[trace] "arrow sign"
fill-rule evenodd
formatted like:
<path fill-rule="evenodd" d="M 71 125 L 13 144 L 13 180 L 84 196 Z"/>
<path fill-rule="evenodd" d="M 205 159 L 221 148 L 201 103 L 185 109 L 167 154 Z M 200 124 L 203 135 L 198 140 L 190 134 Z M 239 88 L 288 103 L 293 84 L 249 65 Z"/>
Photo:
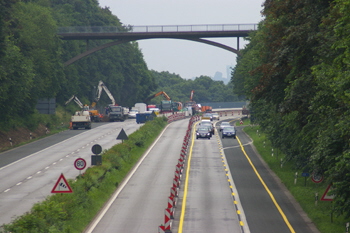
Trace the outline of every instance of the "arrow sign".
<path fill-rule="evenodd" d="M 125 132 L 123 128 L 122 128 L 119 134 L 116 139 L 119 140 L 117 139 L 123 140 L 127 140 L 128 138 L 128 137 Z"/>
<path fill-rule="evenodd" d="M 321 199 L 321 201 L 333 201 L 333 200 L 335 196 L 334 194 L 332 195 L 330 195 L 331 190 L 332 188 L 332 184 L 328 185 L 328 186 Z"/>
<path fill-rule="evenodd" d="M 51 193 L 71 193 L 73 192 L 67 181 L 62 173 L 61 174 L 55 185 L 52 190 Z"/>

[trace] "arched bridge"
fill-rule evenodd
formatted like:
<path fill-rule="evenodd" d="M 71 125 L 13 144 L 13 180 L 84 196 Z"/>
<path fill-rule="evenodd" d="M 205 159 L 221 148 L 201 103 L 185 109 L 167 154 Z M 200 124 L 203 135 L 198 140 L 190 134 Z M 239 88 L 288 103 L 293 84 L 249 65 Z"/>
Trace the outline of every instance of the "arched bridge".
<path fill-rule="evenodd" d="M 216 24 L 214 25 L 179 25 L 157 26 L 130 26 L 126 28 L 114 27 L 115 26 L 103 27 L 63 27 L 59 28 L 58 34 L 62 40 L 104 40 L 108 39 L 117 41 L 110 42 L 89 50 L 65 62 L 65 66 L 69 65 L 83 57 L 100 50 L 111 46 L 132 41 L 138 40 L 159 38 L 182 39 L 194 41 L 216 46 L 229 51 L 239 54 L 239 37 L 247 37 L 250 32 L 257 30 L 258 24 Z M 237 37 L 237 49 L 231 47 L 220 43 L 208 40 L 202 38 L 218 38 L 221 37 Z"/>

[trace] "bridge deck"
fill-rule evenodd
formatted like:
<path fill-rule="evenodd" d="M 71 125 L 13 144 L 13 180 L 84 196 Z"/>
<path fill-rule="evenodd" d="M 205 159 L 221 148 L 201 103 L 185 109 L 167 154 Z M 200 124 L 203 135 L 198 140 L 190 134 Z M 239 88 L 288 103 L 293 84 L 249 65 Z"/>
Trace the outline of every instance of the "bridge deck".
<path fill-rule="evenodd" d="M 249 32 L 257 30 L 257 24 L 217 24 L 215 25 L 185 25 L 151 26 L 131 26 L 123 30 L 117 27 L 65 27 L 59 28 L 58 35 L 60 35 L 62 40 L 91 39 L 120 39 L 131 40 L 155 38 L 200 38 L 223 37 L 247 37 Z"/>

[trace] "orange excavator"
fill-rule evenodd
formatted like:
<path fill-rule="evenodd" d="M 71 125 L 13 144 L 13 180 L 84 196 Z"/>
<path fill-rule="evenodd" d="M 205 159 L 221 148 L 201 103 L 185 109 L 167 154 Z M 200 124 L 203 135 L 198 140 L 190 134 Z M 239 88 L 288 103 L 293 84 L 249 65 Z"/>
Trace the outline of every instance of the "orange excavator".
<path fill-rule="evenodd" d="M 166 99 L 166 100 L 170 101 L 172 99 L 163 91 L 161 91 L 157 93 L 148 97 L 144 100 L 144 103 L 148 104 L 149 101 L 154 98 L 160 95 L 163 95 Z"/>

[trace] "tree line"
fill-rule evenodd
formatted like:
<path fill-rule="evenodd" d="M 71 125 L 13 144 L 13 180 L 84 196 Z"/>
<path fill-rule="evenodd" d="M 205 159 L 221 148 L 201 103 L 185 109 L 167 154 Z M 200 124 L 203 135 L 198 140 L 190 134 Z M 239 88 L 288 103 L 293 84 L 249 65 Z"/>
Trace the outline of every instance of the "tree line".
<path fill-rule="evenodd" d="M 101 8 L 96 0 L 0 0 L 0 78 L 1 82 L 0 101 L 0 110 L 2 114 L 1 126 L 8 125 L 12 118 L 25 118 L 34 113 L 37 100 L 43 98 L 56 98 L 57 103 L 63 105 L 72 95 L 76 95 L 84 104 L 90 104 L 94 101 L 95 95 L 94 91 L 98 84 L 99 80 L 103 80 L 106 85 L 112 93 L 118 104 L 125 106 L 131 105 L 135 102 L 146 97 L 155 87 L 155 81 L 147 67 L 137 43 L 133 42 L 126 43 L 97 52 L 92 56 L 86 57 L 67 67 L 63 67 L 64 62 L 81 53 L 86 51 L 86 41 L 62 41 L 57 34 L 58 27 L 81 26 L 114 26 L 127 31 L 127 27 L 122 25 L 119 19 L 107 8 Z M 93 48 L 109 41 L 89 41 L 89 46 Z M 111 103 L 106 95 L 102 95 L 100 103 Z"/>
<path fill-rule="evenodd" d="M 181 78 L 178 74 L 170 73 L 166 71 L 159 72 L 152 70 L 152 74 L 155 79 L 156 85 L 156 89 L 153 94 L 162 91 L 166 92 L 173 101 L 185 103 L 190 101 L 190 95 L 192 90 L 194 91 L 193 100 L 198 103 L 207 102 L 235 102 L 244 100 L 246 98 L 243 96 L 239 96 L 233 93 L 232 88 L 233 88 L 232 83 L 226 84 L 222 81 L 217 81 L 212 79 L 211 77 L 202 75 L 193 79 L 185 79 Z M 162 95 L 151 100 L 150 103 L 159 104 L 164 97 Z"/>
<path fill-rule="evenodd" d="M 146 97 L 159 91 L 167 91 L 174 101 L 187 102 L 189 98 L 191 89 L 196 91 L 194 98 L 197 102 L 220 101 L 234 101 L 239 99 L 232 92 L 232 86 L 226 85 L 222 82 L 212 80 L 210 77 L 202 76 L 194 80 L 183 80 L 179 75 L 149 70 L 137 42 L 125 43 L 102 50 L 81 59 L 66 67 L 63 63 L 87 50 L 87 41 L 75 40 L 64 41 L 60 39 L 57 33 L 59 27 L 82 26 L 116 26 L 120 31 L 129 29 L 129 25 L 125 26 L 120 21 L 118 17 L 112 14 L 108 7 L 101 8 L 97 0 L 0 0 L 0 79 L 1 83 L 0 100 L 0 110 L 2 114 L 0 130 L 14 124 L 13 119 L 27 119 L 30 115 L 35 113 L 35 107 L 38 99 L 45 98 L 55 98 L 58 104 L 63 105 L 72 95 L 76 95 L 84 104 L 91 104 L 96 96 L 96 87 L 101 79 L 111 92 L 115 99 L 117 104 L 124 106 L 131 107 L 137 102 L 142 102 Z M 109 42 L 109 40 L 90 40 L 88 44 L 90 49 Z M 102 108 L 111 102 L 106 94 L 102 94 L 101 98 L 98 104 Z"/>
<path fill-rule="evenodd" d="M 232 74 L 233 89 L 235 93 L 246 96 L 250 101 L 250 108 L 253 119 L 269 137 L 274 147 L 279 148 L 296 167 L 305 171 L 323 174 L 332 185 L 335 196 L 335 210 L 346 217 L 350 217 L 350 152 L 349 148 L 350 144 L 350 78 L 349 74 L 350 36 L 349 24 L 350 20 L 350 0 L 337 0 L 333 1 L 323 0 L 304 0 L 290 1 L 266 0 L 263 6 L 264 19 L 259 24 L 258 30 L 250 35 L 248 44 L 237 59 L 237 65 Z"/>

